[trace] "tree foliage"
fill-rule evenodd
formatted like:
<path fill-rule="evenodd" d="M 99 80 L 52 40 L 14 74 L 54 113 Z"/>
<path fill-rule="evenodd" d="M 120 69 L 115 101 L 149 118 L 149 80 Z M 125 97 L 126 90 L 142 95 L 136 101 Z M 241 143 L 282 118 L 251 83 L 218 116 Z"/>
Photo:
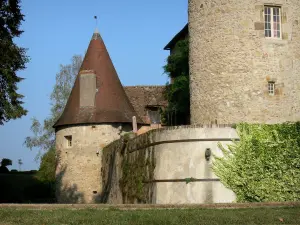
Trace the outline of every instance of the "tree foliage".
<path fill-rule="evenodd" d="M 0 173 L 9 173 L 9 171 L 7 167 L 7 166 L 11 166 L 12 164 L 12 160 L 7 158 L 4 158 L 1 160 Z"/>
<path fill-rule="evenodd" d="M 189 45 L 187 37 L 185 40 L 182 40 L 177 43 L 172 53 L 167 60 L 167 64 L 164 68 L 166 74 L 171 78 L 172 82 L 166 85 L 165 97 L 168 101 L 168 106 L 163 113 L 163 117 L 164 121 L 167 125 L 180 125 L 189 124 L 190 112 L 190 104 L 189 81 Z"/>
<path fill-rule="evenodd" d="M 17 71 L 25 69 L 25 64 L 30 60 L 26 55 L 26 49 L 19 47 L 13 42 L 13 38 L 19 37 L 23 32 L 20 28 L 21 23 L 24 19 L 24 15 L 21 13 L 19 0 L 0 0 L 0 53 L 1 51 L 0 63 L 0 125 L 12 119 L 16 119 L 22 116 L 26 115 L 27 111 L 22 107 L 22 101 L 23 96 L 17 93 L 18 88 L 17 84 L 23 79 L 17 76 Z"/>
<path fill-rule="evenodd" d="M 55 168 L 56 163 L 55 156 L 55 148 L 53 147 L 43 155 L 41 159 L 41 162 L 39 170 L 37 174 L 38 179 L 43 182 L 54 182 L 55 180 L 55 172 L 56 166 Z"/>
<path fill-rule="evenodd" d="M 60 71 L 56 75 L 56 82 L 50 97 L 51 103 L 51 115 L 43 121 L 43 125 L 35 118 L 33 118 L 31 128 L 32 133 L 33 131 L 33 136 L 25 138 L 25 146 L 31 149 L 36 148 L 40 149 L 37 157 L 40 157 L 42 153 L 45 153 L 41 159 L 40 169 L 38 173 L 38 177 L 43 181 L 54 181 L 55 171 L 55 131 L 53 127 L 52 127 L 62 113 L 69 97 L 77 75 L 80 69 L 82 62 L 82 57 L 79 55 L 74 55 L 72 59 L 72 63 L 65 65 L 60 65 Z"/>
<path fill-rule="evenodd" d="M 5 167 L 13 165 L 12 164 L 12 160 L 7 158 L 3 158 L 1 161 L 1 166 Z"/>
<path fill-rule="evenodd" d="M 82 63 L 82 57 L 78 55 L 74 55 L 72 59 L 72 63 L 65 65 L 60 65 L 60 71 L 56 75 L 56 82 L 50 97 L 51 105 L 51 112 L 50 116 L 44 120 L 42 125 L 36 118 L 32 119 L 31 131 L 33 132 L 33 136 L 25 138 L 25 146 L 31 149 L 38 148 L 42 152 L 47 151 L 54 147 L 55 141 L 55 131 L 53 127 L 54 123 L 58 120 L 63 111 L 74 84 L 75 79 L 78 73 Z"/>
<path fill-rule="evenodd" d="M 271 125 L 261 125 L 255 124 L 253 125 L 244 123 L 237 126 L 237 131 L 240 137 L 240 141 L 234 143 L 225 148 L 220 145 L 224 158 L 216 157 L 213 166 L 214 171 L 224 184 L 236 194 L 238 202 L 257 202 L 280 201 L 300 201 L 300 123 L 290 123 Z"/>

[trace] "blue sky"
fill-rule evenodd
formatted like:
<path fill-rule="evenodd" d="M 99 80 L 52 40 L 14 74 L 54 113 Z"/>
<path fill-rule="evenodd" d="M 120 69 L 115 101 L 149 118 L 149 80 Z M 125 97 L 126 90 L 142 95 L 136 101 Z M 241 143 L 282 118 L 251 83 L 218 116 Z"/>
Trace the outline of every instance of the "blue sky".
<path fill-rule="evenodd" d="M 163 73 L 163 67 L 169 52 L 162 49 L 173 36 L 184 27 L 188 19 L 187 0 L 154 0 L 150 1 L 138 0 L 84 0 L 23 0 L 21 4 L 23 14 L 26 16 L 22 26 L 24 33 L 16 41 L 20 46 L 28 48 L 28 54 L 31 59 L 24 71 L 20 71 L 18 75 L 26 79 L 19 84 L 19 92 L 24 95 L 25 107 L 29 112 L 26 117 L 6 123 L 0 127 L 1 146 L 0 151 L 0 158 L 9 158 L 13 160 L 13 165 L 9 169 L 18 169 L 17 159 L 22 159 L 23 163 L 22 170 L 38 169 L 40 163 L 35 161 L 38 150 L 29 151 L 23 144 L 25 137 L 30 135 L 31 118 L 35 117 L 41 121 L 50 115 L 50 104 L 49 97 L 55 82 L 55 76 L 59 69 L 59 64 L 68 64 L 75 53 L 83 55 L 87 48 L 93 32 L 96 26 L 93 17 L 98 15 L 98 27 L 123 85 L 161 85 L 167 83 L 167 77 Z"/>

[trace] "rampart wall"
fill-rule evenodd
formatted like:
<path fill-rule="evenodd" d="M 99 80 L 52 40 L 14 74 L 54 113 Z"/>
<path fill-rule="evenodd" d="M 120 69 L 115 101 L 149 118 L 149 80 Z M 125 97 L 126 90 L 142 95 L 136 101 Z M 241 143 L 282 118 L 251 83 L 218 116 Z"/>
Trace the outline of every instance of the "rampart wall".
<path fill-rule="evenodd" d="M 173 204 L 196 203 L 226 203 L 235 201 L 235 196 L 233 192 L 225 187 L 214 174 L 212 170 L 212 156 L 207 160 L 205 156 L 208 148 L 213 155 L 221 156 L 222 154 L 218 147 L 218 143 L 225 145 L 231 143 L 233 139 L 239 139 L 235 130 L 229 126 L 217 127 L 185 126 L 187 127 L 173 127 L 155 130 L 146 133 L 132 139 L 124 137 L 116 141 L 104 148 L 102 158 L 102 166 L 101 173 L 103 188 L 101 195 L 101 202 L 115 204 L 130 203 Z"/>

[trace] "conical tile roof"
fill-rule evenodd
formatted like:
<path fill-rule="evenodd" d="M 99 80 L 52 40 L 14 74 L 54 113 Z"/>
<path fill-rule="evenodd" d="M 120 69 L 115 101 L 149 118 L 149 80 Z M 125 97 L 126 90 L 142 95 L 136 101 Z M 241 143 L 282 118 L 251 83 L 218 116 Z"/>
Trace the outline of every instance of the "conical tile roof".
<path fill-rule="evenodd" d="M 136 113 L 125 92 L 117 74 L 105 45 L 98 31 L 96 30 L 93 35 L 79 73 L 77 77 L 71 93 L 63 113 L 59 119 L 55 124 L 54 127 L 62 126 L 66 125 L 85 124 L 110 123 L 131 123 L 133 115 L 137 117 L 137 122 L 141 124 L 143 123 Z M 80 87 L 80 76 L 85 73 L 90 73 L 95 73 L 96 81 L 96 89 L 92 106 L 82 106 L 81 101 L 80 91 L 82 91 L 82 87 Z"/>

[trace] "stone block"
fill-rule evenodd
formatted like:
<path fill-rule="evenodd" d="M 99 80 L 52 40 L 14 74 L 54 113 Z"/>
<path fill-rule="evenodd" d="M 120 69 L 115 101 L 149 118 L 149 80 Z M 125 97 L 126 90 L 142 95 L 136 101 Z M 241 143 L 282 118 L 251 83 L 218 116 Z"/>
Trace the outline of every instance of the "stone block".
<path fill-rule="evenodd" d="M 255 22 L 254 24 L 255 30 L 264 30 L 264 23 L 262 22 Z"/>

